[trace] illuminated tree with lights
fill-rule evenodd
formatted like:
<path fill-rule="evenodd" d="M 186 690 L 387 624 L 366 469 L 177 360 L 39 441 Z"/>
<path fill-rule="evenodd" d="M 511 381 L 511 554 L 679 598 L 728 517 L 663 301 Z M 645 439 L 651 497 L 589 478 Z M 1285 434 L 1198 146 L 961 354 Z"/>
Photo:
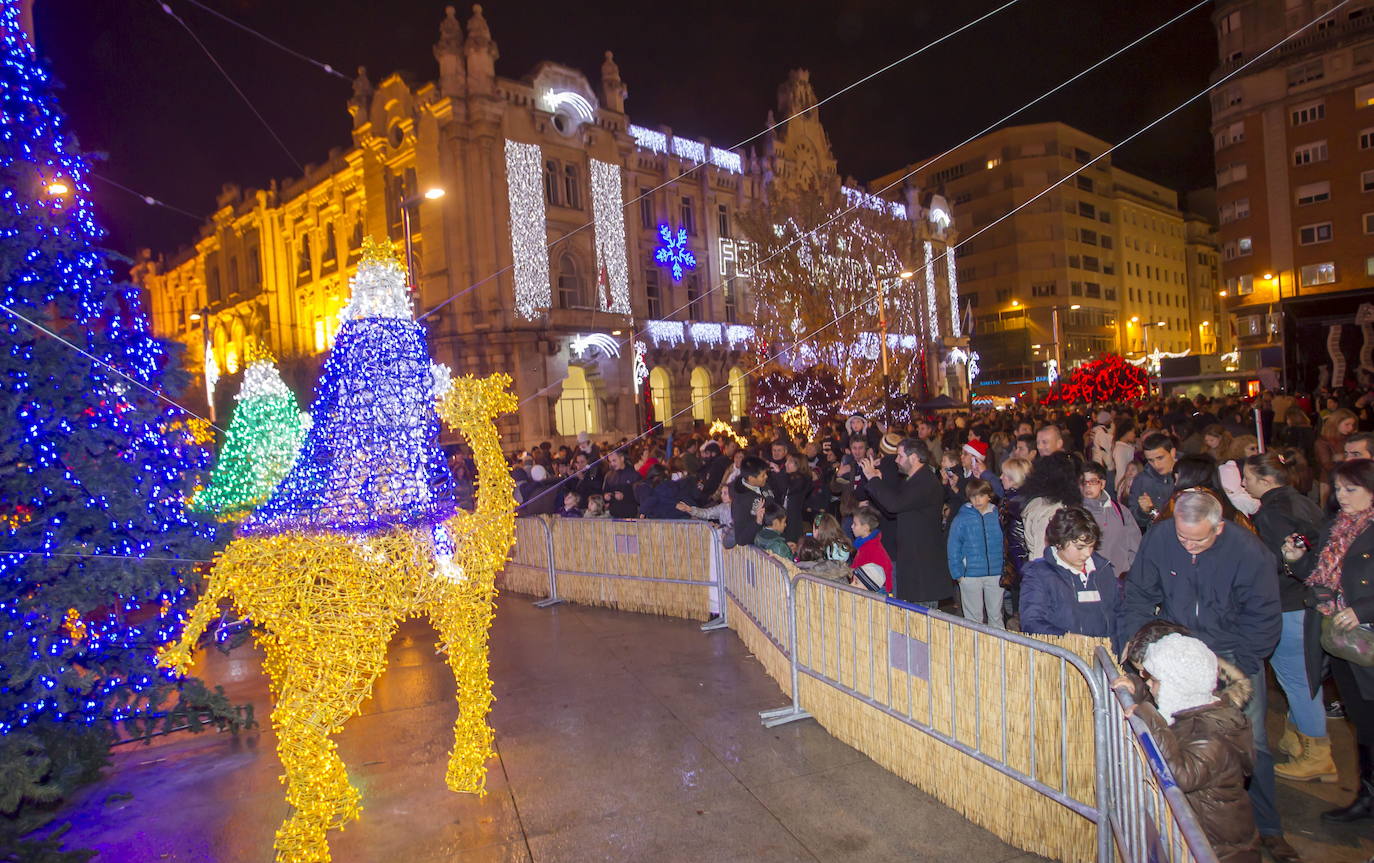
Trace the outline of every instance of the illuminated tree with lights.
<path fill-rule="evenodd" d="M 740 218 L 742 228 L 754 246 L 756 262 L 750 275 L 750 289 L 757 306 L 756 318 L 759 337 L 781 348 L 805 338 L 807 342 L 779 359 L 781 366 L 797 370 L 820 367 L 831 370 L 843 386 L 840 400 L 846 409 L 868 411 L 883 403 L 888 395 L 882 376 L 880 337 L 884 324 L 890 336 L 921 334 L 920 309 L 916 285 L 898 278 L 904 258 L 912 258 L 910 225 L 873 206 L 853 206 L 836 185 L 833 190 L 812 188 L 772 196 L 770 200 Z M 914 342 L 902 349 L 899 339 L 889 338 L 889 368 L 892 392 L 903 392 L 921 376 Z M 880 286 L 884 315 L 879 313 Z"/>
<path fill-rule="evenodd" d="M 1139 401 L 1145 397 L 1149 388 L 1148 376 L 1143 369 L 1126 361 L 1118 354 L 1104 354 L 1097 359 L 1083 364 L 1073 370 L 1067 379 L 1061 378 L 1041 400 L 1041 404 L 1062 403 L 1068 404 L 1085 403 L 1126 403 Z"/>
<path fill-rule="evenodd" d="M 236 397 L 237 403 L 208 486 L 194 498 L 193 508 L 229 517 L 245 512 L 266 501 L 294 464 L 304 436 L 308 416 L 301 413 L 296 397 L 283 381 L 272 359 L 253 343 L 240 390 Z"/>
<path fill-rule="evenodd" d="M 90 200 L 87 165 L 65 131 L 49 80 L 20 23 L 20 3 L 0 3 L 0 111 L 0 356 L 0 678 L 0 847 L 11 850 L 75 784 L 94 776 L 115 733 L 139 736 L 173 726 L 233 720 L 229 703 L 193 678 L 180 678 L 154 668 L 154 651 L 175 636 L 199 575 L 194 567 L 213 552 L 216 525 L 185 511 L 190 480 L 207 466 L 208 454 L 186 430 L 185 414 L 153 393 L 174 397 L 183 382 L 165 345 L 152 337 L 135 287 L 113 283 Z M 32 843 L 25 859 L 61 859 L 48 843 Z"/>

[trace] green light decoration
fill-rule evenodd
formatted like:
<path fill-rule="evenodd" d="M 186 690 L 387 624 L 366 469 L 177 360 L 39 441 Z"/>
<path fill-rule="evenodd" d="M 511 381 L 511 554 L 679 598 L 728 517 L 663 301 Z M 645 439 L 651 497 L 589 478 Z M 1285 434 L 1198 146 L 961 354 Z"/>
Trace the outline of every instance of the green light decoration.
<path fill-rule="evenodd" d="M 294 464 L 310 421 L 309 415 L 301 411 L 296 397 L 285 384 L 270 356 L 251 359 L 246 369 L 234 411 L 217 461 L 206 489 L 193 497 L 192 508 L 199 511 L 212 512 L 224 518 L 238 518 L 267 500 Z"/>

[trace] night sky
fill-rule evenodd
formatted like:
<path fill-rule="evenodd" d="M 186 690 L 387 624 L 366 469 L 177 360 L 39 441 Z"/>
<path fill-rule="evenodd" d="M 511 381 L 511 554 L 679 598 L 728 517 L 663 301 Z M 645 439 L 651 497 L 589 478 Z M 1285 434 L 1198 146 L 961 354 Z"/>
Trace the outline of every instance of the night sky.
<path fill-rule="evenodd" d="M 626 108 L 632 120 L 728 146 L 759 131 L 789 68 L 807 67 L 820 99 L 994 7 L 994 0 L 858 0 L 834 3 L 713 0 L 671 5 L 602 0 L 581 6 L 537 0 L 492 0 L 483 7 L 499 50 L 498 74 L 518 79 L 545 58 L 579 68 L 597 88 L 603 50 L 613 50 L 630 93 Z M 192 213 L 207 215 L 223 182 L 256 187 L 301 173 L 188 35 L 154 0 L 36 0 L 38 44 L 64 88 L 58 96 L 85 151 L 100 156 L 97 173 Z M 951 146 L 1100 58 L 1193 5 L 1196 0 L 1111 3 L 1100 0 L 1021 0 L 1014 7 L 822 106 L 821 114 L 843 173 L 866 181 Z M 426 82 L 438 73 L 431 52 L 446 3 L 402 0 L 202 0 L 205 4 L 349 75 L 364 64 L 375 83 L 394 70 Z M 1114 143 L 1205 86 L 1217 58 L 1207 4 L 1104 68 L 1020 116 L 1015 123 L 1061 120 Z M 166 0 L 222 63 L 300 163 L 320 163 L 331 147 L 351 144 L 346 103 L 352 87 L 181 0 Z M 1211 184 L 1213 171 L 1206 98 L 1118 152 L 1117 163 L 1182 191 Z M 195 238 L 198 222 L 92 181 L 112 248 L 129 254 L 142 246 L 168 253 Z M 471 5 L 458 6 L 465 24 Z"/>

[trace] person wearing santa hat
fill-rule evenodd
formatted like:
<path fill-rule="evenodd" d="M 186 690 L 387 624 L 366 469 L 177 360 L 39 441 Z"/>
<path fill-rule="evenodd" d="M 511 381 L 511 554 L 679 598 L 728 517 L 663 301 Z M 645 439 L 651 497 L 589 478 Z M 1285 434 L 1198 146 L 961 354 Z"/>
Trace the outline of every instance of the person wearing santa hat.
<path fill-rule="evenodd" d="M 961 461 L 963 472 L 958 484 L 960 496 L 967 501 L 966 488 L 969 480 L 976 478 L 986 481 L 991 485 L 994 495 L 999 498 L 1005 493 L 999 477 L 987 466 L 988 444 L 978 439 L 971 439 L 962 446 Z"/>

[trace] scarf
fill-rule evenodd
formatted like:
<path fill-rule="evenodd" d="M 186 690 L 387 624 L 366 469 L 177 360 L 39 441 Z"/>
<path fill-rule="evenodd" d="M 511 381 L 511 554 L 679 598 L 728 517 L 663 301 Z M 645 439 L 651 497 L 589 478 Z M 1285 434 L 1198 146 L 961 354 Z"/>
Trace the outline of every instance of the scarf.
<path fill-rule="evenodd" d="M 1319 603 L 1317 607 L 1321 614 L 1331 616 L 1347 606 L 1340 586 L 1341 563 L 1354 540 L 1374 522 L 1374 506 L 1359 513 L 1353 515 L 1342 511 L 1335 520 L 1328 541 L 1322 549 L 1314 571 L 1307 577 L 1306 582 L 1309 586 L 1326 588 L 1334 592 L 1335 601 Z"/>
<path fill-rule="evenodd" d="M 863 537 L 854 537 L 854 546 L 857 551 L 860 548 L 868 542 L 878 537 L 881 532 L 876 530 Z"/>

